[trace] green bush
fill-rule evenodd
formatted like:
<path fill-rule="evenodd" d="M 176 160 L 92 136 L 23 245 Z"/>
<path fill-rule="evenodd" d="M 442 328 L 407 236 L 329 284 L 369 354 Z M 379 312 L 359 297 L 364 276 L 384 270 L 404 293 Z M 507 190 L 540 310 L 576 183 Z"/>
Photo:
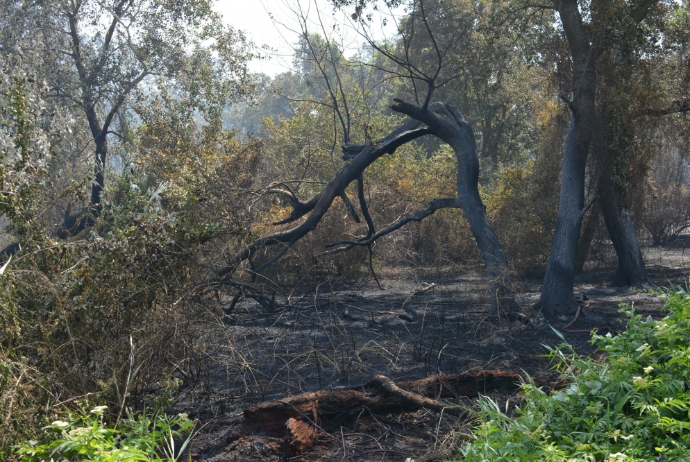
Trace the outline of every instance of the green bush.
<path fill-rule="evenodd" d="M 15 455 L 23 462 L 36 462 L 50 460 L 91 460 L 104 462 L 109 461 L 176 461 L 186 448 L 191 439 L 194 423 L 183 414 L 174 417 L 156 414 L 150 415 L 145 412 L 135 416 L 131 409 L 126 417 L 111 428 L 104 423 L 103 414 L 106 406 L 97 406 L 89 412 L 68 413 L 64 419 L 55 421 L 43 428 L 39 441 L 30 441 L 18 447 Z M 176 448 L 176 440 L 182 443 Z"/>
<path fill-rule="evenodd" d="M 666 307 L 671 313 L 664 319 L 655 323 L 650 317 L 644 320 L 631 309 L 623 311 L 630 317 L 627 330 L 616 336 L 595 336 L 593 340 L 608 354 L 603 362 L 577 356 L 566 344 L 550 352 L 559 370 L 569 381 L 567 388 L 549 394 L 532 383 L 525 384 L 523 406 L 513 418 L 494 401 L 485 397 L 480 401 L 480 423 L 471 439 L 461 450 L 466 461 L 613 461 L 690 460 L 690 296 L 684 289 L 666 294 Z"/>

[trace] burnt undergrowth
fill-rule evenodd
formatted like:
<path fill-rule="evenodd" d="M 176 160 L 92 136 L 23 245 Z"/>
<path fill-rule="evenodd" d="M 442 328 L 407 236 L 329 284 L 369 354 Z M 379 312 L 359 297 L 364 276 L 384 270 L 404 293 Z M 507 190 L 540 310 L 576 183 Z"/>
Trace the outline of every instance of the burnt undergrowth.
<path fill-rule="evenodd" d="M 243 431 L 243 410 L 265 403 L 328 390 L 356 389 L 381 374 L 397 384 L 433 376 L 447 376 L 485 371 L 523 372 L 538 379 L 553 379 L 543 345 L 556 345 L 561 341 L 545 318 L 533 307 L 538 298 L 539 280 L 523 279 L 517 289 L 521 318 L 487 317 L 491 303 L 487 279 L 472 268 L 421 268 L 379 272 L 382 289 L 371 278 L 349 283 L 326 277 L 312 285 L 285 288 L 259 278 L 244 287 L 222 285 L 205 303 L 206 323 L 196 359 L 198 374 L 192 379 L 179 376 L 184 383 L 171 411 L 188 413 L 206 424 L 203 435 L 197 438 L 192 451 L 193 458 L 227 460 L 282 460 L 289 457 L 301 457 L 305 460 L 362 460 L 382 454 L 397 458 L 441 455 L 468 419 L 423 409 L 398 409 L 381 413 L 365 410 L 355 418 L 319 431 L 316 421 L 308 426 L 318 432 L 303 453 L 295 454 L 284 435 L 279 437 L 260 430 Z M 604 273 L 599 271 L 582 274 L 575 289 L 585 309 L 572 327 L 585 332 L 564 334 L 581 355 L 598 355 L 596 348 L 590 345 L 587 331 L 597 327 L 623 328 L 624 321 L 617 309 L 621 301 L 633 303 L 640 314 L 658 317 L 661 304 L 655 295 L 628 288 L 608 287 Z M 687 273 L 679 253 L 665 253 L 666 269 L 652 267 L 650 273 L 659 285 L 683 281 Z M 480 389 L 504 403 L 517 404 L 515 391 Z M 471 408 L 475 403 L 464 395 L 450 401 Z"/>

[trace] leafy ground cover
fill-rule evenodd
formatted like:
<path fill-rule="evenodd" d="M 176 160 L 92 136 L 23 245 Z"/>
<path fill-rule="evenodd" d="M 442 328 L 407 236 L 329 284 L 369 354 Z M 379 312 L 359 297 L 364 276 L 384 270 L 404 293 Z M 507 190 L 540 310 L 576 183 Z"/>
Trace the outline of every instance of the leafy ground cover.
<path fill-rule="evenodd" d="M 42 429 L 40 439 L 27 442 L 18 447 L 15 455 L 23 462 L 92 460 L 101 462 L 116 461 L 177 461 L 186 448 L 193 435 L 194 422 L 188 419 L 186 415 L 169 416 L 162 414 L 151 414 L 144 412 L 136 415 L 130 410 L 127 416 L 114 425 L 107 425 L 104 421 L 104 412 L 107 406 L 97 406 L 91 410 L 66 414 L 63 419 L 55 421 Z"/>
<path fill-rule="evenodd" d="M 480 423 L 473 433 L 472 440 L 460 448 L 465 461 L 610 461 L 690 460 L 690 294 L 685 290 L 677 289 L 661 296 L 666 298 L 665 308 L 671 312 L 659 322 L 636 314 L 633 307 L 626 307 L 623 311 L 629 318 L 627 329 L 618 335 L 594 336 L 593 341 L 607 354 L 602 361 L 578 356 L 567 343 L 550 351 L 550 355 L 560 373 L 567 378 L 569 385 L 564 389 L 549 393 L 528 382 L 523 387 L 525 395 L 520 409 L 513 415 L 485 396 L 480 403 Z"/>

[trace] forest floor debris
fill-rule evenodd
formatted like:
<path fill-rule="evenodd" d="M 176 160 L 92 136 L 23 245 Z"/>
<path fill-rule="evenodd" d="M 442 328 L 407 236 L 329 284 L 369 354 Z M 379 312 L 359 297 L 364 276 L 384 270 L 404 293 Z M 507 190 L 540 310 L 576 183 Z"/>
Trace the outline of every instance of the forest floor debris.
<path fill-rule="evenodd" d="M 513 406 L 520 401 L 517 385 L 526 373 L 545 386 L 559 386 L 544 356 L 544 344 L 554 346 L 562 342 L 552 328 L 562 328 L 570 321 L 551 326 L 532 306 L 539 298 L 539 280 L 523 282 L 518 299 L 523 313 L 531 322 L 491 322 L 484 317 L 489 307 L 487 284 L 478 272 L 414 271 L 382 274 L 383 291 L 372 282 L 355 285 L 319 287 L 302 294 L 291 306 L 273 310 L 251 298 L 237 303 L 219 322 L 209 325 L 204 356 L 199 358 L 199 375 L 182 389 L 174 408 L 200 420 L 206 426 L 191 448 L 194 460 L 223 461 L 273 461 L 296 460 L 378 461 L 431 460 L 452 456 L 444 439 L 458 436 L 458 429 L 467 425 L 467 413 L 456 409 L 471 408 L 478 393 L 490 395 L 503 405 Z M 628 288 L 607 287 L 605 272 L 591 272 L 580 277 L 574 292 L 589 303 L 572 327 L 583 330 L 606 326 L 616 331 L 624 326 L 625 318 L 619 311 L 621 302 L 633 305 L 637 313 L 657 319 L 663 317 L 662 302 L 655 294 Z M 659 286 L 683 283 L 688 278 L 686 266 L 650 266 L 650 275 Z M 564 333 L 565 338 L 579 354 L 597 355 L 586 332 Z M 220 296 L 219 303 L 229 305 L 233 296 Z"/>

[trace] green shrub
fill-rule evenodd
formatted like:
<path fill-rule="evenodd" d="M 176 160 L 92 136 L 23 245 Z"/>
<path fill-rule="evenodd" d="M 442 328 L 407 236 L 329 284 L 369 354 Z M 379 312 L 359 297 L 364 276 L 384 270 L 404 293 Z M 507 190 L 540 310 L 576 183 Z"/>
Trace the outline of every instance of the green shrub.
<path fill-rule="evenodd" d="M 525 396 L 522 407 L 513 418 L 488 397 L 480 401 L 480 423 L 470 441 L 460 449 L 466 461 L 613 461 L 690 460 L 690 295 L 681 289 L 667 294 L 666 308 L 671 312 L 663 321 L 644 320 L 631 309 L 624 311 L 630 318 L 627 330 L 616 336 L 595 336 L 593 340 L 608 354 L 604 362 L 578 356 L 566 344 L 550 352 L 559 370 L 570 382 L 565 389 L 550 394 L 530 383 L 523 385 Z"/>
<path fill-rule="evenodd" d="M 68 413 L 63 420 L 58 420 L 43 428 L 39 441 L 30 441 L 18 447 L 15 455 L 23 462 L 36 462 L 50 460 L 138 461 L 176 461 L 186 448 L 191 439 L 194 423 L 183 414 L 174 417 L 156 414 L 150 415 L 145 412 L 135 416 L 130 409 L 127 417 L 111 427 L 105 425 L 103 417 L 105 406 L 97 406 L 89 412 Z M 176 440 L 182 443 L 176 448 Z"/>

